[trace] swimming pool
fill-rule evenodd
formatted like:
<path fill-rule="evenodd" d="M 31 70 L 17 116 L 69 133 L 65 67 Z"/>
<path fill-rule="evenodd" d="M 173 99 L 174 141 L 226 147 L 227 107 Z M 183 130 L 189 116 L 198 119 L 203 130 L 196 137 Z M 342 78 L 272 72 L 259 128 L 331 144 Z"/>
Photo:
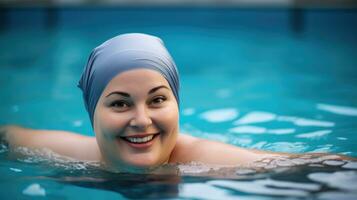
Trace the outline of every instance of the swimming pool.
<path fill-rule="evenodd" d="M 311 152 L 322 152 L 337 153 L 357 157 L 356 137 L 357 125 L 357 61 L 355 57 L 357 50 L 357 13 L 353 10 L 344 11 L 328 10 L 308 10 L 304 12 L 304 26 L 300 32 L 294 32 L 291 27 L 288 10 L 196 9 L 187 8 L 175 9 L 102 9 L 64 9 L 58 11 L 58 24 L 50 29 L 42 28 L 42 11 L 35 9 L 8 12 L 10 20 L 8 29 L 0 33 L 2 51 L 0 55 L 0 83 L 1 87 L 0 124 L 14 123 L 29 127 L 43 129 L 59 129 L 73 131 L 88 135 L 93 135 L 88 117 L 83 106 L 80 90 L 76 86 L 90 50 L 108 38 L 123 32 L 142 32 L 161 36 L 179 68 L 181 76 L 181 110 L 180 125 L 183 132 L 248 148 L 296 153 Z M 171 198 L 178 199 L 275 199 L 283 198 L 300 199 L 355 199 L 357 195 L 357 176 L 356 163 L 313 160 L 303 166 L 288 167 L 294 164 L 283 160 L 268 166 L 260 173 L 243 169 L 234 171 L 227 169 L 213 171 L 204 166 L 195 165 L 181 166 L 184 176 L 113 174 L 97 170 L 88 164 L 79 162 L 65 164 L 60 160 L 53 162 L 34 156 L 28 158 L 8 159 L 6 151 L 1 150 L 1 199 L 28 199 L 32 198 L 65 199 Z M 306 161 L 294 160 L 298 165 Z M 281 166 L 271 171 L 268 169 L 275 166 Z M 24 23 L 23 17 L 29 18 Z"/>

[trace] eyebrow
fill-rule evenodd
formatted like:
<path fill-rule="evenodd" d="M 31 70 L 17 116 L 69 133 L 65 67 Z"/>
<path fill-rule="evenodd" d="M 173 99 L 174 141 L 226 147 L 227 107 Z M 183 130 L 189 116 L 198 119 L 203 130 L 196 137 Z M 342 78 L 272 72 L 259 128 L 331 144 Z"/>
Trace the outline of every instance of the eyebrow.
<path fill-rule="evenodd" d="M 118 91 L 114 91 L 110 93 L 105 97 L 107 97 L 114 94 L 120 95 L 126 97 L 130 97 L 130 94 L 125 92 Z M 166 86 L 162 85 L 160 86 L 158 86 L 151 89 L 148 93 L 149 94 L 151 94 L 162 88 L 165 88 L 169 90 L 170 89 Z"/>

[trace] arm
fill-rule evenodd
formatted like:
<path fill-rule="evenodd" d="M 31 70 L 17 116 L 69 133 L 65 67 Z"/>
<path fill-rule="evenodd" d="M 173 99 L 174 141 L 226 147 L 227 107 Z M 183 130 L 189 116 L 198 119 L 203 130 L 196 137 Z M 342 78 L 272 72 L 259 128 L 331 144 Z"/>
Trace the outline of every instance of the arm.
<path fill-rule="evenodd" d="M 328 156 L 334 159 L 341 160 L 355 160 L 346 156 L 321 153 L 291 154 L 292 153 L 274 152 L 241 148 L 236 146 L 227 144 L 220 142 L 197 138 L 189 135 L 180 134 L 178 140 L 178 141 L 172 156 L 171 157 L 171 162 L 181 162 L 183 163 L 191 161 L 217 165 L 248 165 L 252 164 L 256 161 L 262 160 L 266 158 L 268 159 L 291 158 L 298 158 L 302 156 L 306 155 L 312 158 L 317 157 Z"/>
<path fill-rule="evenodd" d="M 271 157 L 280 155 L 280 154 L 269 152 L 265 152 L 256 150 L 246 149 L 231 145 L 220 142 L 203 139 L 184 134 L 180 134 L 175 149 L 171 158 L 172 162 L 177 162 L 184 163 L 193 161 L 216 165 L 244 165 L 253 163 L 255 161 L 260 160 L 267 157 Z"/>
<path fill-rule="evenodd" d="M 76 159 L 83 160 L 95 160 L 99 159 L 99 150 L 95 138 L 74 133 L 63 131 L 39 130 L 30 129 L 24 128 L 17 126 L 0 126 L 0 139 L 7 143 L 10 150 L 14 149 L 17 147 L 25 147 L 34 149 L 43 148 L 47 148 L 53 151 L 58 154 Z"/>

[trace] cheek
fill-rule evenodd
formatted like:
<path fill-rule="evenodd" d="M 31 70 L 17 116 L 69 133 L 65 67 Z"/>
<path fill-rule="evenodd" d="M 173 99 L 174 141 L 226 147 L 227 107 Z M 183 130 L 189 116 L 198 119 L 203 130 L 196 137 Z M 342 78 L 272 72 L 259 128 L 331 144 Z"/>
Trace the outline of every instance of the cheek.
<path fill-rule="evenodd" d="M 106 139 L 112 139 L 122 131 L 127 123 L 127 119 L 128 117 L 124 114 L 120 114 L 112 112 L 107 109 L 100 109 L 96 114 L 94 121 L 95 129 L 94 127 L 95 132 Z"/>
<path fill-rule="evenodd" d="M 179 115 L 178 117 L 178 109 L 176 105 L 170 105 L 172 106 L 168 106 L 163 109 L 160 110 L 155 117 L 156 117 L 156 120 L 159 124 L 161 128 L 172 131 L 172 129 L 177 129 Z"/>

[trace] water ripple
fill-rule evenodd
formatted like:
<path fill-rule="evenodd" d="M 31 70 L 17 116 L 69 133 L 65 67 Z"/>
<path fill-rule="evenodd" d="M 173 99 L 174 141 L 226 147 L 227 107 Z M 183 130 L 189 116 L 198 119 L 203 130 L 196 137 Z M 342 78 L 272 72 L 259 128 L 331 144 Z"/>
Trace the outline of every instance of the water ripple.
<path fill-rule="evenodd" d="M 239 127 L 235 127 L 228 130 L 231 132 L 236 133 L 243 133 L 258 134 L 262 134 L 266 132 L 267 130 L 267 129 L 263 127 L 253 126 L 237 126 Z"/>
<path fill-rule="evenodd" d="M 46 192 L 45 189 L 38 184 L 36 183 L 34 183 L 28 186 L 28 187 L 24 189 L 22 193 L 26 195 L 33 196 L 46 196 Z"/>
<path fill-rule="evenodd" d="M 233 199 L 237 199 L 233 197 L 229 198 L 229 194 L 228 192 L 212 186 L 210 185 L 203 184 L 199 183 L 186 183 L 188 184 L 183 184 L 180 188 L 180 197 L 191 199 L 205 199 L 209 200 L 226 199 L 226 200 Z"/>
<path fill-rule="evenodd" d="M 274 120 L 276 117 L 276 115 L 272 113 L 267 112 L 255 111 L 247 114 L 241 118 L 235 121 L 234 124 L 235 125 L 247 124 L 256 123 L 266 122 Z"/>
<path fill-rule="evenodd" d="M 291 152 L 289 153 L 298 152 L 304 152 L 308 147 L 305 143 L 299 142 L 276 142 L 274 143 L 270 143 L 264 146 L 264 149 L 273 151 L 278 152 Z"/>
<path fill-rule="evenodd" d="M 308 178 L 314 181 L 324 183 L 333 188 L 335 188 L 345 190 L 357 190 L 357 172 L 355 171 L 339 171 L 337 172 L 329 173 L 321 172 L 308 174 Z"/>
<path fill-rule="evenodd" d="M 356 200 L 357 198 L 357 193 L 338 192 L 324 192 L 319 194 L 318 195 L 318 200 Z"/>
<path fill-rule="evenodd" d="M 325 104 L 317 104 L 317 109 L 318 109 L 329 112 L 336 114 L 342 115 L 353 116 L 357 116 L 357 108 L 352 107 L 340 106 Z"/>
<path fill-rule="evenodd" d="M 299 134 L 294 137 L 300 138 L 315 139 L 325 136 L 332 132 L 332 130 L 320 130 L 318 131 L 317 131 L 306 133 Z"/>
<path fill-rule="evenodd" d="M 254 126 L 240 126 L 229 129 L 228 131 L 234 133 L 241 133 L 258 134 L 265 134 L 263 133 L 279 135 L 290 134 L 295 132 L 295 129 L 291 128 L 281 129 L 268 129 L 264 127 Z"/>
<path fill-rule="evenodd" d="M 310 126 L 327 127 L 334 127 L 335 125 L 335 123 L 333 122 L 325 121 L 310 119 L 301 118 L 290 116 L 280 116 L 276 119 L 279 121 L 291 122 L 298 126 Z"/>
<path fill-rule="evenodd" d="M 256 181 L 239 181 L 219 180 L 215 180 L 206 182 L 210 185 L 216 186 L 217 187 L 221 187 L 237 191 L 239 191 L 247 193 L 265 195 L 283 196 L 298 197 L 305 197 L 309 195 L 310 194 L 306 191 L 298 189 L 276 188 L 272 188 L 265 184 L 270 183 L 272 182 Z M 290 182 L 291 186 L 294 184 Z M 275 184 L 278 185 L 279 183 Z"/>
<path fill-rule="evenodd" d="M 234 108 L 226 108 L 224 109 L 218 109 L 207 111 L 201 114 L 200 117 L 205 120 L 209 122 L 214 123 L 223 122 L 233 120 L 239 115 L 239 112 Z"/>
<path fill-rule="evenodd" d="M 342 167 L 342 168 L 349 169 L 357 169 L 357 162 L 350 162 L 348 163 L 343 166 Z"/>

